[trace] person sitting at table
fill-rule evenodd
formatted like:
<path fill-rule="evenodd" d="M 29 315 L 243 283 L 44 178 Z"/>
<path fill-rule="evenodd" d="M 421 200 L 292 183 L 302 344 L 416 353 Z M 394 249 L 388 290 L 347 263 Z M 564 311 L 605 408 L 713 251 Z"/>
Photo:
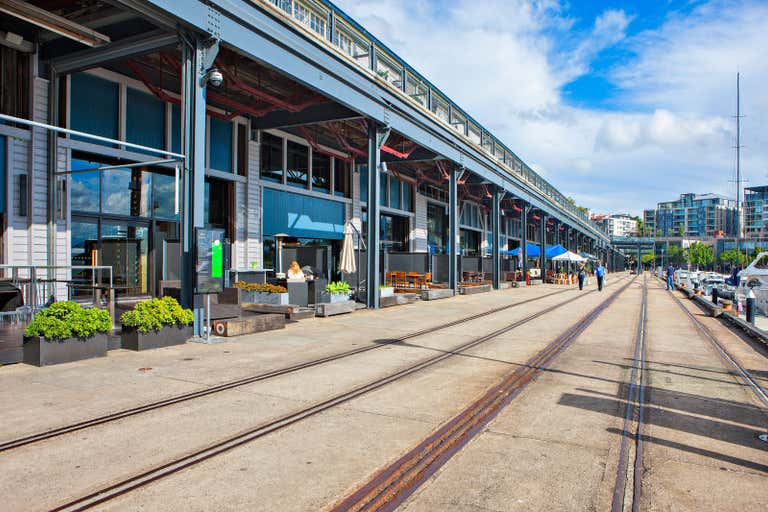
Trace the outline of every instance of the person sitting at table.
<path fill-rule="evenodd" d="M 305 281 L 305 276 L 302 270 L 297 263 L 294 259 L 291 263 L 287 273 L 287 281 Z"/>

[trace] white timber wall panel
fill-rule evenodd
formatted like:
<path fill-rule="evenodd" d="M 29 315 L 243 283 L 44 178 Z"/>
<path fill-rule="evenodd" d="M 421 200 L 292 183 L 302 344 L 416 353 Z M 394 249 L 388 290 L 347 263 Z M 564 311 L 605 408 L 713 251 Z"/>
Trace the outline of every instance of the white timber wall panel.
<path fill-rule="evenodd" d="M 260 174 L 260 146 L 258 141 L 249 141 L 248 170 L 245 204 L 246 243 L 243 267 L 250 267 L 254 263 L 261 269 L 263 261 L 263 254 L 261 225 L 261 197 Z"/>
<path fill-rule="evenodd" d="M 233 259 L 232 264 L 235 268 L 245 268 L 247 265 L 247 216 L 248 212 L 247 205 L 247 183 L 235 182 L 235 232 L 232 256 Z"/>
<path fill-rule="evenodd" d="M 46 130 L 34 128 L 32 153 L 33 157 L 32 180 L 31 179 L 32 194 L 30 208 L 31 264 L 40 265 L 47 265 L 48 242 L 47 219 L 48 205 L 47 178 L 49 173 L 48 164 L 48 134 Z M 34 78 L 34 120 L 43 123 L 48 123 L 48 81 L 40 78 Z"/>
<path fill-rule="evenodd" d="M 362 231 L 362 209 L 360 197 L 360 181 L 359 174 L 356 170 L 356 165 L 352 165 L 353 170 L 350 178 L 351 180 L 352 195 L 351 222 L 364 238 L 365 234 Z M 355 242 L 355 248 L 357 248 L 358 240 L 357 235 L 352 238 Z"/>
<path fill-rule="evenodd" d="M 413 251 L 418 252 L 428 252 L 427 200 L 423 195 L 416 193 L 414 199 L 414 205 L 415 215 L 412 224 L 412 229 L 410 235 Z"/>

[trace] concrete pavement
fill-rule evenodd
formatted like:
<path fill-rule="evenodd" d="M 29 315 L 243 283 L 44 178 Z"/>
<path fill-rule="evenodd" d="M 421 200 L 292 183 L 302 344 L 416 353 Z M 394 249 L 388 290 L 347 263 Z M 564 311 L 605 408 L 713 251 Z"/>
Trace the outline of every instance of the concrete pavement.
<path fill-rule="evenodd" d="M 616 275 L 606 293 L 581 294 L 571 290 L 467 323 L 329 363 L 0 454 L 1 492 L 11 510 L 43 510 L 247 428 L 291 412 L 387 374 L 574 297 L 579 299 L 483 344 L 394 383 L 99 506 L 106 510 L 317 510 L 330 506 L 429 434 L 605 299 L 621 276 Z M 636 281 L 532 384 L 402 507 L 408 510 L 605 510 L 610 504 L 624 404 L 624 385 L 631 366 L 632 340 L 640 302 L 640 283 Z M 5 440 L 186 391 L 362 346 L 502 305 L 538 297 L 560 288 L 546 286 L 514 289 L 292 324 L 284 331 L 253 336 L 218 345 L 189 345 L 142 353 L 119 352 L 106 358 L 41 369 L 22 366 L 0 368 L 0 403 L 13 412 L 1 433 Z M 768 451 L 749 440 L 766 423 L 763 411 L 707 349 L 663 290 L 649 290 L 652 408 L 650 436 L 663 440 L 649 450 L 643 510 L 688 510 L 724 509 L 722 499 L 707 497 L 696 473 L 739 489 L 743 505 L 763 505 Z M 768 370 L 765 355 L 721 325 L 712 326 L 756 372 Z"/>

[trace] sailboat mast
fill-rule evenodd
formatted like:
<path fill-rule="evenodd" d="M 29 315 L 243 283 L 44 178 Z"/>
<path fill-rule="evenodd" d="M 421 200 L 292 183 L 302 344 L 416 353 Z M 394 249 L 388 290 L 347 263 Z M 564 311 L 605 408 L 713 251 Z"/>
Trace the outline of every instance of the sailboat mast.
<path fill-rule="evenodd" d="M 737 211 L 736 226 L 737 240 L 736 249 L 739 253 L 742 232 L 741 213 L 741 182 L 740 159 L 740 73 L 737 72 L 737 94 L 736 117 L 736 185 L 737 189 L 736 200 Z M 745 246 L 745 255 L 748 259 L 746 244 Z"/>

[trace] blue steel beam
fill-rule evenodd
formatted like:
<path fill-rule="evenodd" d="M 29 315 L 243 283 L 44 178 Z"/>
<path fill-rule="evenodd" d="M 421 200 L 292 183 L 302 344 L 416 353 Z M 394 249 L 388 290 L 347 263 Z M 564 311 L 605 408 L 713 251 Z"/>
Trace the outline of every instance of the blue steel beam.
<path fill-rule="evenodd" d="M 281 72 L 346 106 L 393 129 L 415 142 L 463 166 L 468 170 L 488 181 L 502 187 L 535 207 L 546 211 L 560 219 L 569 221 L 587 236 L 598 238 L 605 236 L 531 187 L 517 176 L 500 167 L 492 157 L 488 156 L 427 114 L 386 88 L 377 84 L 372 73 L 347 61 L 324 46 L 310 39 L 244 0 L 210 0 L 211 8 L 200 1 L 179 2 L 172 0 L 145 0 L 145 4 L 151 5 L 176 17 L 181 24 L 209 34 L 211 13 L 221 17 L 216 28 L 220 32 L 222 41 L 234 50 Z M 136 0 L 118 0 L 135 6 L 141 3 Z"/>
<path fill-rule="evenodd" d="M 178 44 L 178 37 L 176 33 L 167 33 L 160 31 L 132 37 L 95 48 L 91 48 L 52 59 L 50 64 L 59 74 L 66 74 L 104 64 L 112 61 L 119 60 L 152 52 Z"/>

